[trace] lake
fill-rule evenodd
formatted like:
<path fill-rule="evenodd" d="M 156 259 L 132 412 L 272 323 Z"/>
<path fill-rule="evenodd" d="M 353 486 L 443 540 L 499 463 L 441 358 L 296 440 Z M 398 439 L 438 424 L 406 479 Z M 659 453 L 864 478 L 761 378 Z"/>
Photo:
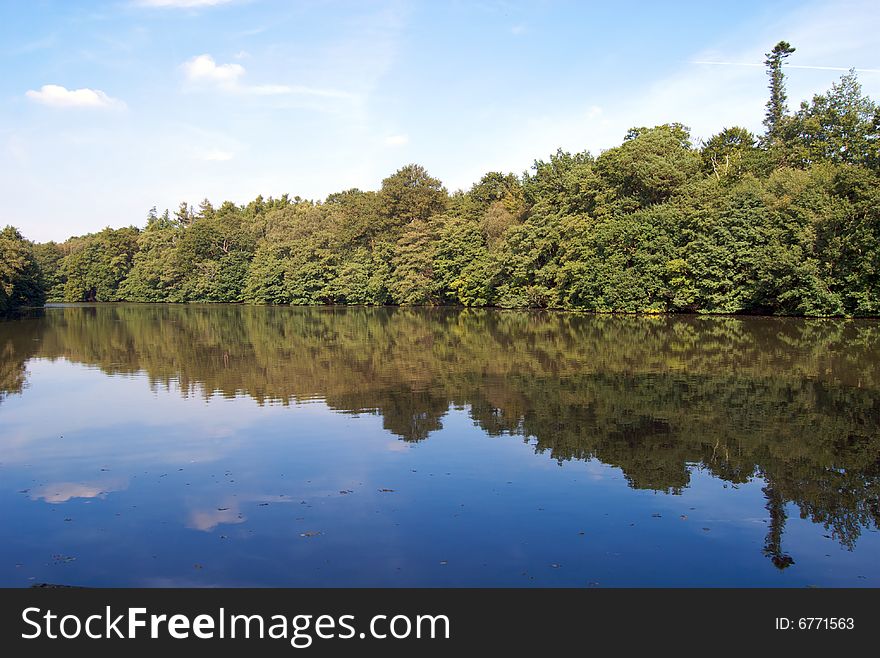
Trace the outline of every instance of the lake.
<path fill-rule="evenodd" d="M 519 311 L 401 308 L 126 305 L 54 306 L 0 324 L 0 585 L 20 587 L 41 583 L 92 586 L 661 586 L 880 586 L 880 321 L 684 316 L 598 316 Z"/>

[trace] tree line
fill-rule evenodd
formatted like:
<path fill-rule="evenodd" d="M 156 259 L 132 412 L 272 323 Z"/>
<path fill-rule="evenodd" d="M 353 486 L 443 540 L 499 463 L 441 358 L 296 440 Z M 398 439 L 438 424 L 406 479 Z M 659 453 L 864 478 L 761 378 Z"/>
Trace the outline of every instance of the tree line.
<path fill-rule="evenodd" d="M 732 126 L 695 145 L 686 126 L 676 123 L 630 129 L 620 145 L 600 153 L 557 151 L 520 176 L 490 171 L 468 190 L 451 193 L 421 165 L 408 164 L 384 180 L 379 191 L 345 190 L 316 202 L 295 197 L 257 198 L 246 205 L 202 203 L 196 208 L 184 203 L 174 212 L 150 210 L 145 227 L 111 228 L 58 243 L 31 244 L 9 227 L 0 236 L 0 312 L 48 301 L 225 302 L 273 304 L 445 305 L 554 308 L 604 312 L 650 312 L 748 313 L 823 316 L 880 316 L 880 107 L 864 94 L 853 70 L 826 91 L 788 112 L 782 63 L 795 50 L 783 40 L 766 57 L 770 91 L 762 136 Z"/>

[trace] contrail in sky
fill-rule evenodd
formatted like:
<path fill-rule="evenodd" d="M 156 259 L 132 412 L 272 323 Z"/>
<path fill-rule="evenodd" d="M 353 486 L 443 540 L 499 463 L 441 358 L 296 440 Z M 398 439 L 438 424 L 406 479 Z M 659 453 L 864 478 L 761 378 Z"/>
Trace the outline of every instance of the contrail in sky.
<path fill-rule="evenodd" d="M 758 63 L 740 62 L 708 61 L 698 60 L 687 62 L 691 64 L 708 65 L 763 67 L 765 65 Z M 844 67 L 822 66 L 802 65 L 784 64 L 784 68 L 817 70 L 840 71 L 849 72 L 850 68 Z M 854 68 L 855 71 L 861 73 L 880 73 L 880 69 L 864 68 Z"/>

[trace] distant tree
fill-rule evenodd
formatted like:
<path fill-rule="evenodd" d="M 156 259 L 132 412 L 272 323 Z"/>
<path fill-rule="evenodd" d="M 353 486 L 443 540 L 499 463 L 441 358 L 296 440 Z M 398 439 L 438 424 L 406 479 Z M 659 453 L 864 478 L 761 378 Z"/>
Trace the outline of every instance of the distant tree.
<path fill-rule="evenodd" d="M 405 226 L 396 245 L 395 254 L 392 260 L 393 270 L 389 290 L 395 303 L 405 305 L 427 305 L 439 303 L 440 297 L 437 283 L 434 273 L 434 249 L 437 243 L 434 233 L 435 228 L 429 221 L 416 220 Z"/>
<path fill-rule="evenodd" d="M 63 260 L 65 253 L 62 246 L 53 241 L 45 243 L 37 243 L 33 245 L 33 252 L 42 272 L 46 294 L 46 302 L 63 302 L 64 286 L 65 280 L 62 269 Z"/>
<path fill-rule="evenodd" d="M 167 210 L 161 216 L 157 216 L 155 207 L 149 213 L 146 228 L 138 235 L 137 242 L 138 249 L 133 258 L 132 267 L 120 288 L 120 295 L 124 300 L 140 302 L 162 302 L 174 300 L 183 278 L 183 272 L 174 267 L 176 245 L 184 230 L 180 223 L 171 219 Z"/>
<path fill-rule="evenodd" d="M 779 140 L 779 127 L 787 111 L 787 98 L 785 87 L 784 74 L 782 68 L 784 60 L 797 50 L 785 41 L 779 41 L 771 52 L 766 54 L 765 64 L 769 80 L 770 97 L 767 102 L 764 123 L 766 130 L 765 140 L 771 144 Z"/>
<path fill-rule="evenodd" d="M 200 202 L 199 206 L 199 210 L 197 214 L 198 217 L 204 219 L 212 219 L 214 215 L 214 208 L 210 201 L 206 198 Z"/>
<path fill-rule="evenodd" d="M 604 186 L 595 169 L 595 159 L 586 151 L 573 154 L 559 149 L 546 160 L 535 160 L 532 167 L 533 173 L 526 172 L 523 176 L 524 199 L 531 205 L 543 203 L 560 212 L 568 213 L 591 212 L 595 210 Z"/>
<path fill-rule="evenodd" d="M 597 159 L 596 167 L 603 180 L 613 189 L 619 202 L 618 206 L 621 211 L 631 211 L 667 200 L 701 171 L 701 159 L 699 153 L 692 149 L 688 128 L 676 123 L 649 128 L 634 128 L 630 130 L 621 146 L 607 150 Z"/>
<path fill-rule="evenodd" d="M 374 239 L 381 236 L 384 219 L 382 213 L 381 201 L 379 195 L 375 192 L 370 191 L 366 192 L 358 189 L 350 189 L 345 191 L 332 194 L 328 196 L 324 204 L 327 215 L 328 222 L 337 233 L 340 240 L 347 244 L 365 246 L 371 244 Z"/>
<path fill-rule="evenodd" d="M 786 147 L 792 154 L 791 159 L 802 167 L 825 161 L 830 162 L 863 165 L 877 170 L 880 163 L 880 107 L 863 93 L 855 72 L 851 70 L 840 78 L 827 93 L 815 95 L 810 103 L 804 101 L 795 116 L 786 123 L 783 131 Z"/>
<path fill-rule="evenodd" d="M 479 181 L 473 185 L 468 194 L 473 201 L 484 210 L 496 202 L 503 202 L 510 212 L 515 212 L 523 205 L 523 193 L 522 184 L 518 177 L 511 173 L 505 174 L 498 172 L 490 172 L 483 175 Z"/>
<path fill-rule="evenodd" d="M 42 306 L 45 300 L 45 286 L 41 270 L 34 254 L 32 243 L 24 239 L 16 228 L 8 226 L 0 231 L 0 315 L 9 314 L 24 306 Z"/>
<path fill-rule="evenodd" d="M 736 127 L 726 128 L 706 141 L 701 150 L 704 172 L 719 180 L 727 178 L 735 178 L 746 172 L 759 173 L 764 168 L 763 153 L 757 146 L 757 140 L 751 132 L 744 128 Z"/>
<path fill-rule="evenodd" d="M 387 228 L 401 227 L 415 221 L 424 221 L 443 211 L 448 200 L 448 193 L 439 180 L 430 176 L 423 166 L 410 164 L 403 167 L 391 176 L 383 180 L 379 195 Z"/>
<path fill-rule="evenodd" d="M 123 299 L 120 288 L 132 267 L 135 254 L 138 249 L 137 241 L 140 230 L 132 227 L 117 229 L 107 228 L 98 233 L 84 236 L 70 240 L 68 246 L 70 253 L 64 258 L 62 270 L 65 277 L 64 292 L 64 300 L 70 302 L 93 301 L 118 301 Z"/>
<path fill-rule="evenodd" d="M 193 222 L 195 215 L 192 207 L 185 202 L 180 202 L 177 212 L 175 210 L 175 218 L 178 223 L 184 226 L 188 226 Z"/>

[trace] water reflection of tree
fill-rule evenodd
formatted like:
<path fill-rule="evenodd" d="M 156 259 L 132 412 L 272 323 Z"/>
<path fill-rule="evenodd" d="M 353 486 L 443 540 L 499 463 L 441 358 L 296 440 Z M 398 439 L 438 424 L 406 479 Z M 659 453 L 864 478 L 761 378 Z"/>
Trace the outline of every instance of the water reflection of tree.
<path fill-rule="evenodd" d="M 781 568 L 792 562 L 781 548 L 786 504 L 795 503 L 802 517 L 824 525 L 841 544 L 852 548 L 864 527 L 877 526 L 880 480 L 880 324 L 866 321 L 676 317 L 618 317 L 440 309 L 294 308 L 121 305 L 49 310 L 43 320 L 0 324 L 0 389 L 17 392 L 24 385 L 24 364 L 29 357 L 67 358 L 99 367 L 109 374 L 145 372 L 154 386 L 178 385 L 185 395 L 248 395 L 262 403 L 321 399 L 340 412 L 381 414 L 385 428 L 407 441 L 420 441 L 439 428 L 450 406 L 467 406 L 475 422 L 490 434 L 521 436 L 534 443 L 535 450 L 559 461 L 597 459 L 620 468 L 632 487 L 676 493 L 687 487 L 694 463 L 727 482 L 742 483 L 757 477 L 764 479 L 770 525 L 764 552 Z"/>
<path fill-rule="evenodd" d="M 765 556 L 769 557 L 774 565 L 781 570 L 785 569 L 794 564 L 794 559 L 782 550 L 782 539 L 787 518 L 785 507 L 785 501 L 780 493 L 771 483 L 762 489 L 767 502 L 766 507 L 769 517 L 768 533 L 766 537 L 763 551 Z"/>
<path fill-rule="evenodd" d="M 10 320 L 0 321 L 0 403 L 7 395 L 21 393 L 25 386 L 27 377 L 26 362 L 36 351 L 45 324 L 38 321 L 39 311 L 34 315 L 26 315 Z"/>

